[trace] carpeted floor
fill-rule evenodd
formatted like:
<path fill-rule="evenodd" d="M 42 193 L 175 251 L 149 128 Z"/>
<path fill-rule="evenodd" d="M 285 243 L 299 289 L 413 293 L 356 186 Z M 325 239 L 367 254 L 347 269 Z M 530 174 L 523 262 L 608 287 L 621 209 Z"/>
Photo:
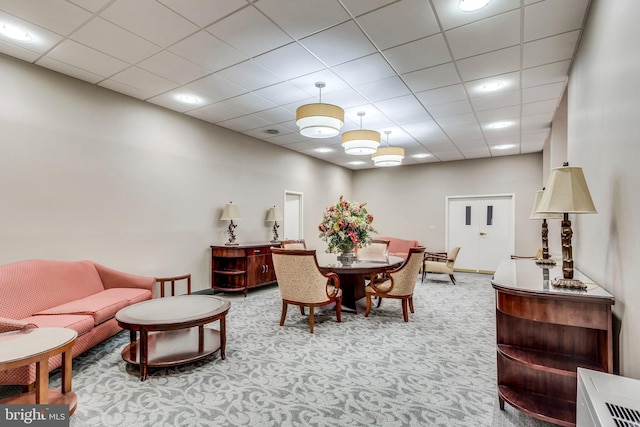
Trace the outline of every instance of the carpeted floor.
<path fill-rule="evenodd" d="M 371 426 L 550 426 L 510 408 L 500 412 L 497 403 L 496 388 L 494 298 L 489 276 L 457 272 L 458 285 L 453 287 L 446 276 L 430 275 L 424 285 L 418 280 L 414 297 L 415 312 L 408 323 L 403 322 L 399 301 L 387 300 L 366 319 L 363 314 L 343 313 L 342 323 L 336 323 L 334 311 L 322 311 L 316 315 L 315 334 L 309 333 L 307 316 L 302 317 L 296 307 L 290 307 L 284 328 L 279 326 L 281 302 L 277 287 L 273 286 L 252 290 L 246 298 L 239 294 L 224 295 L 233 303 L 227 319 L 227 359 L 222 361 L 217 355 L 196 363 L 170 369 L 151 369 L 148 381 L 140 382 L 138 370 L 122 361 L 120 352 L 129 340 L 126 330 L 73 360 L 73 388 L 78 396 L 78 407 L 71 419 L 71 426 Z M 51 385 L 59 385 L 59 373 L 53 372 Z"/>

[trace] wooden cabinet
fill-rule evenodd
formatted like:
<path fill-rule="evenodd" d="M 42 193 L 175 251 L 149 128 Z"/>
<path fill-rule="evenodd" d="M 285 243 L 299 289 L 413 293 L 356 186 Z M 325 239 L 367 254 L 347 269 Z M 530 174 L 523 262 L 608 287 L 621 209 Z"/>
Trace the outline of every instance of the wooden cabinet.
<path fill-rule="evenodd" d="M 270 249 L 273 245 L 269 243 L 237 245 L 212 245 L 212 264 L 211 287 L 218 290 L 227 291 L 243 291 L 246 297 L 249 288 L 273 283 L 276 281 Z"/>
<path fill-rule="evenodd" d="M 536 418 L 564 426 L 574 426 L 576 421 L 577 368 L 581 367 L 609 373 L 613 372 L 612 327 L 612 314 L 613 296 L 576 270 L 574 277 L 588 284 L 587 291 L 556 288 L 549 283 L 556 277 L 562 277 L 561 261 L 557 267 L 542 268 L 532 260 L 506 260 L 498 268 L 492 281 L 496 294 L 497 381 L 500 406 L 503 410 L 505 401 L 517 409 Z"/>

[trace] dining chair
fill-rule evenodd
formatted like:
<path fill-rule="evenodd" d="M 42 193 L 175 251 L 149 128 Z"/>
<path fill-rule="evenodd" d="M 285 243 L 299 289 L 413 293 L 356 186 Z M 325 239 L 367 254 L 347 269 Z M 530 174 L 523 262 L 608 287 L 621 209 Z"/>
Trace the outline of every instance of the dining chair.
<path fill-rule="evenodd" d="M 387 271 L 383 277 L 372 276 L 369 284 L 365 287 L 366 299 L 366 306 L 365 317 L 368 317 L 371 310 L 372 297 L 384 298 L 401 299 L 403 316 L 405 322 L 409 322 L 409 310 L 414 314 L 413 295 L 418 274 L 422 265 L 425 247 L 411 247 L 409 251 L 407 260 L 401 266 L 396 269 Z"/>
<path fill-rule="evenodd" d="M 184 274 L 186 275 L 174 276 L 175 277 L 156 278 L 156 283 L 159 284 L 160 290 L 160 297 L 165 297 L 165 288 L 167 284 L 170 284 L 170 295 L 175 297 L 176 293 L 176 281 L 179 284 L 186 284 L 186 294 L 191 294 L 191 274 Z"/>
<path fill-rule="evenodd" d="M 280 247 L 284 249 L 307 249 L 306 244 L 304 239 L 297 239 L 295 240 L 285 240 L 281 241 L 281 245 Z"/>
<path fill-rule="evenodd" d="M 335 309 L 337 322 L 341 322 L 341 312 L 342 292 L 338 275 L 334 273 L 323 274 L 319 268 L 315 250 L 297 249 L 293 250 L 271 247 L 274 270 L 282 300 L 282 310 L 280 322 L 280 326 L 284 325 L 289 304 L 300 306 L 300 311 L 304 316 L 304 308 L 309 306 L 309 313 L 310 332 L 314 333 L 314 315 L 315 307 L 335 303 Z"/>
<path fill-rule="evenodd" d="M 357 257 L 358 261 L 373 261 L 388 262 L 389 258 L 388 247 L 389 249 L 389 240 L 373 239 L 368 246 L 358 248 L 357 253 Z"/>
<path fill-rule="evenodd" d="M 445 252 L 426 252 L 424 257 L 421 282 L 423 282 L 427 272 L 428 273 L 435 273 L 448 274 L 452 283 L 456 285 L 456 280 L 453 274 L 454 272 L 454 265 L 458 254 L 460 250 L 460 246 L 456 246 L 447 253 Z"/>

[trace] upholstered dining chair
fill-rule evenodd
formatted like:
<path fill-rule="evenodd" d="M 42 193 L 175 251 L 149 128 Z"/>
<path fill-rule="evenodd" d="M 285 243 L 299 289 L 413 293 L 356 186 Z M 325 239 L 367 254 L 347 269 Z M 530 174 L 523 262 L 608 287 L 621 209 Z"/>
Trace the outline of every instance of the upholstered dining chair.
<path fill-rule="evenodd" d="M 448 274 L 452 283 L 456 285 L 456 280 L 453 274 L 454 272 L 454 264 L 460 250 L 460 246 L 456 246 L 447 253 L 441 252 L 426 252 L 424 258 L 421 281 L 423 282 L 427 272 L 428 273 L 437 273 Z"/>
<path fill-rule="evenodd" d="M 304 239 L 299 239 L 295 240 L 285 240 L 281 241 L 281 245 L 280 247 L 284 249 L 300 249 L 304 250 L 308 248 L 306 248 L 306 244 Z"/>
<path fill-rule="evenodd" d="M 357 254 L 357 259 L 360 261 L 374 261 L 388 262 L 389 256 L 388 250 L 389 244 L 389 240 L 372 239 L 368 246 L 363 247 L 358 249 Z"/>
<path fill-rule="evenodd" d="M 422 265 L 425 249 L 424 247 L 411 247 L 409 251 L 407 260 L 401 266 L 396 269 L 387 271 L 384 276 L 380 277 L 374 275 L 365 288 L 366 298 L 366 306 L 365 317 L 368 317 L 371 310 L 372 297 L 384 298 L 401 299 L 403 316 L 405 322 L 409 322 L 409 310 L 414 313 L 413 298 L 413 294 L 420 269 Z"/>
<path fill-rule="evenodd" d="M 156 283 L 159 284 L 160 290 L 160 297 L 165 297 L 165 288 L 167 284 L 170 284 L 170 295 L 175 297 L 176 293 L 176 282 L 186 285 L 185 289 L 187 294 L 191 294 L 191 274 L 184 274 L 186 275 L 174 276 L 175 277 L 156 278 Z"/>
<path fill-rule="evenodd" d="M 337 322 L 341 322 L 341 314 L 342 292 L 337 274 L 333 273 L 323 274 L 319 268 L 315 250 L 293 250 L 271 247 L 272 256 L 275 273 L 282 299 L 282 310 L 280 322 L 280 326 L 283 326 L 286 318 L 287 308 L 289 304 L 300 306 L 300 311 L 304 316 L 304 308 L 309 307 L 310 332 L 314 333 L 314 307 L 335 303 L 335 309 Z"/>

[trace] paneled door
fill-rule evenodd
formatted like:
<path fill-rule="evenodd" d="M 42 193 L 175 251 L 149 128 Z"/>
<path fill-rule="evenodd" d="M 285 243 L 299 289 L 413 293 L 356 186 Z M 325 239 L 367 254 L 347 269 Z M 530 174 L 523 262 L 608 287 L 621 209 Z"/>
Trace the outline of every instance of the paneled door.
<path fill-rule="evenodd" d="M 470 196 L 455 196 L 447 197 L 447 250 L 458 245 L 462 247 L 455 263 L 455 268 L 469 271 L 493 273 L 501 261 L 508 258 L 514 253 L 515 243 L 514 197 L 511 193 L 507 195 Z"/>
<path fill-rule="evenodd" d="M 285 190 L 284 195 L 284 227 L 282 235 L 282 240 L 292 240 L 303 239 L 303 193 Z"/>

